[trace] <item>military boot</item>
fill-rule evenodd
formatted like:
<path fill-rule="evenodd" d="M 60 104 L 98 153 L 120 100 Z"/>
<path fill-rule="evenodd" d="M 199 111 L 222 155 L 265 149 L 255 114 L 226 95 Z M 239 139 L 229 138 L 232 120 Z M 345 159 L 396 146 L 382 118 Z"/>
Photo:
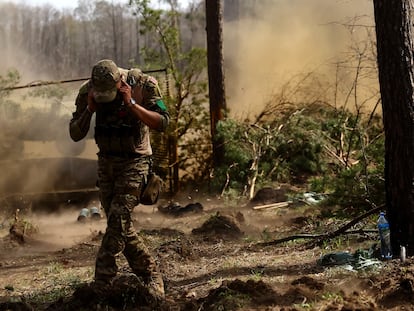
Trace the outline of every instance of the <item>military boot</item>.
<path fill-rule="evenodd" d="M 111 290 L 112 286 L 111 281 L 98 280 L 94 280 L 91 284 L 90 282 L 90 287 L 95 295 L 99 297 L 105 297 Z"/>
<path fill-rule="evenodd" d="M 144 278 L 144 280 L 145 284 L 148 289 L 149 293 L 155 297 L 156 299 L 160 300 L 165 298 L 165 294 L 164 283 L 162 276 L 159 272 L 152 272 L 150 276 Z"/>

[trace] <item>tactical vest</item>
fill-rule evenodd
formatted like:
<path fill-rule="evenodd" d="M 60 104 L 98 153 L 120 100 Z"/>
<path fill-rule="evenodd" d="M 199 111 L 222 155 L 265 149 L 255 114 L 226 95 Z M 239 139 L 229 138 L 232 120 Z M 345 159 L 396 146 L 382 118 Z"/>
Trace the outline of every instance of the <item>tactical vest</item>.
<path fill-rule="evenodd" d="M 134 119 L 129 112 L 128 114 L 127 107 L 123 104 L 122 97 L 118 94 L 116 99 L 112 102 L 103 104 L 96 112 L 95 139 L 97 145 L 98 145 L 100 154 L 116 155 L 120 154 L 131 155 L 135 153 L 139 147 L 145 135 L 145 126 L 141 121 Z"/>

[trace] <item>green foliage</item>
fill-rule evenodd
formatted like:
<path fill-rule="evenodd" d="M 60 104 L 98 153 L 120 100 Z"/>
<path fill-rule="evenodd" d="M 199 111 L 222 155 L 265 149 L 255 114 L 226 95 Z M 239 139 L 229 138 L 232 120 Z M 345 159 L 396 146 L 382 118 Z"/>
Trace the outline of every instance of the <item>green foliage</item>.
<path fill-rule="evenodd" d="M 10 90 L 6 89 L 16 86 L 20 80 L 20 75 L 18 71 L 14 70 L 9 70 L 5 76 L 0 75 L 0 107 L 1 111 L 0 116 L 2 125 L 5 125 L 5 123 L 15 122 L 17 118 L 21 115 L 21 107 L 7 97 L 10 93 Z"/>
<path fill-rule="evenodd" d="M 4 90 L 11 87 L 14 87 L 20 80 L 20 75 L 18 71 L 16 70 L 9 70 L 6 74 L 5 76 L 1 75 L 0 76 L 0 101 L 2 101 L 10 92 L 10 90 Z"/>
<path fill-rule="evenodd" d="M 309 117 L 308 113 L 305 109 L 304 111 L 295 112 L 285 120 L 282 129 L 277 134 L 275 138 L 274 152 L 270 154 L 270 157 L 264 158 L 265 162 L 270 160 L 276 156 L 285 164 L 291 175 L 297 176 L 304 174 L 317 174 L 323 172 L 323 163 L 321 160 L 321 156 L 323 142 L 320 135 L 320 126 L 316 117 Z M 272 177 L 279 178 L 278 174 Z"/>
<path fill-rule="evenodd" d="M 384 202 L 384 144 L 382 124 L 379 117 L 364 118 L 362 114 L 358 115 L 344 110 L 339 111 L 326 105 L 302 106 L 288 108 L 277 113 L 278 117 L 270 121 L 253 124 L 230 119 L 219 123 L 218 128 L 219 137 L 226 143 L 224 163 L 216 170 L 214 186 L 220 188 L 227 182 L 228 191 L 235 189 L 242 193 L 248 184 L 253 170 L 257 171 L 257 184 L 277 182 L 304 183 L 311 191 L 327 194 L 327 204 L 344 206 L 359 209 Z M 256 168 L 251 165 L 254 161 L 258 163 Z"/>
<path fill-rule="evenodd" d="M 380 118 L 376 117 L 371 120 L 362 120 L 349 117 L 345 119 L 349 122 L 342 129 L 341 134 L 343 143 L 341 148 L 339 140 L 334 140 L 332 133 L 337 130 L 338 126 L 332 127 L 323 126 L 324 132 L 327 133 L 332 146 L 337 150 L 337 155 L 343 154 L 339 161 L 332 162 L 329 170 L 325 176 L 318 176 L 311 181 L 311 189 L 315 191 L 326 192 L 330 194 L 325 204 L 337 204 L 341 206 L 347 206 L 356 210 L 369 208 L 373 205 L 381 205 L 385 200 L 384 169 L 384 138 L 382 126 Z M 336 120 L 331 118 L 330 125 Z M 334 131 L 328 131 L 333 128 Z M 355 138 L 351 141 L 351 137 Z"/>
<path fill-rule="evenodd" d="M 249 141 L 249 134 L 255 137 L 254 139 L 259 139 L 259 135 L 258 131 L 247 123 L 240 123 L 235 120 L 229 119 L 217 123 L 217 138 L 225 142 L 225 149 L 224 161 L 220 166 L 216 168 L 215 177 L 213 181 L 213 188 L 219 187 L 225 183 L 226 175 L 230 175 L 230 182 L 229 187 L 240 191 L 242 190 L 250 172 L 250 162 L 255 156 L 253 148 Z M 253 138 L 250 139 L 253 143 Z"/>
<path fill-rule="evenodd" d="M 148 0 L 135 0 L 130 2 L 135 10 L 135 14 L 140 18 L 140 33 L 154 38 L 158 44 L 143 48 L 142 54 L 148 67 L 160 66 L 168 70 L 174 88 L 171 92 L 171 97 L 166 100 L 171 119 L 168 131 L 173 137 L 170 141 L 175 145 L 169 147 L 176 150 L 177 158 L 170 159 L 170 162 L 179 164 L 173 168 L 182 172 L 181 182 L 203 178 L 209 171 L 211 148 L 210 143 L 209 114 L 207 96 L 207 79 L 205 73 L 207 64 L 206 49 L 195 46 L 185 47 L 181 37 L 180 21 L 183 17 L 181 12 L 179 12 L 174 2 L 169 2 L 170 8 L 166 10 L 153 9 Z"/>
<path fill-rule="evenodd" d="M 272 122 L 258 125 L 229 119 L 218 124 L 218 135 L 225 143 L 225 160 L 217 170 L 220 177 L 223 173 L 232 174 L 229 186 L 243 189 L 249 177 L 256 168 L 252 167 L 253 160 L 258 161 L 259 182 L 264 183 L 270 181 L 290 181 L 292 176 L 299 176 L 303 174 L 317 174 L 323 172 L 323 162 L 321 157 L 322 149 L 322 143 L 318 129 L 318 123 L 300 110 Z M 223 177 L 219 178 L 218 183 L 223 183 Z M 231 167 L 235 168 L 232 173 Z"/>
<path fill-rule="evenodd" d="M 68 95 L 69 91 L 64 88 L 57 85 L 48 85 L 50 86 L 45 85 L 47 86 L 38 87 L 29 92 L 28 96 L 44 98 L 48 99 L 49 98 L 53 98 L 60 101 L 64 98 L 65 95 Z"/>

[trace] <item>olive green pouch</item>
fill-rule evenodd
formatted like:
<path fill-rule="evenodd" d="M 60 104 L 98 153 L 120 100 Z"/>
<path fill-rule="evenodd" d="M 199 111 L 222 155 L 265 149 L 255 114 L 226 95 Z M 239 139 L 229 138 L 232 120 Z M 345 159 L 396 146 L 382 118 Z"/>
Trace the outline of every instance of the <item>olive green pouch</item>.
<path fill-rule="evenodd" d="M 154 173 L 150 173 L 147 178 L 147 182 L 144 186 L 142 192 L 141 191 L 140 203 L 144 205 L 152 205 L 157 203 L 162 187 L 163 183 L 162 179 L 157 175 Z"/>

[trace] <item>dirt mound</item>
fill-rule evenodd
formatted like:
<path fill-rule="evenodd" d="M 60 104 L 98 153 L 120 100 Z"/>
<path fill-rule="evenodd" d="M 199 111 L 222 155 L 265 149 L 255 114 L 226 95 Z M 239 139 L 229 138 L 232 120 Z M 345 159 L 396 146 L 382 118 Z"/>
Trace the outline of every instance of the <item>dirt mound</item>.
<path fill-rule="evenodd" d="M 324 287 L 324 283 L 318 281 L 311 277 L 305 276 L 295 280 L 290 284 L 295 285 L 304 285 L 311 289 L 318 290 L 322 290 Z"/>
<path fill-rule="evenodd" d="M 208 296 L 199 300 L 198 303 L 200 306 L 204 306 L 203 310 L 236 310 L 240 309 L 240 306 L 244 306 L 251 305 L 249 306 L 271 305 L 276 302 L 278 295 L 270 286 L 262 281 L 257 281 L 249 280 L 245 282 L 238 279 L 231 281 L 224 281 L 221 286 L 215 289 L 211 290 Z"/>
<path fill-rule="evenodd" d="M 373 284 L 375 290 L 378 294 L 377 298 L 377 302 L 389 309 L 400 306 L 403 302 L 410 305 L 414 305 L 414 258 L 409 258 L 405 263 L 401 264 L 399 261 L 395 260 L 388 264 L 388 269 L 383 271 L 380 275 L 372 276 L 369 280 L 369 284 Z"/>
<path fill-rule="evenodd" d="M 278 189 L 276 189 L 269 187 L 265 187 L 263 188 L 258 190 L 254 197 L 252 199 L 250 203 L 255 205 L 262 204 L 268 204 L 287 201 L 286 200 L 288 199 L 286 194 L 287 190 L 287 189 L 282 188 Z"/>
<path fill-rule="evenodd" d="M 194 251 L 194 247 L 192 242 L 184 236 L 183 236 L 175 240 L 168 241 L 160 245 L 157 250 L 157 253 L 165 259 L 168 257 L 173 257 L 176 259 L 180 258 L 183 259 L 194 259 L 196 256 Z"/>
<path fill-rule="evenodd" d="M 198 236 L 202 236 L 207 240 L 211 239 L 215 240 L 220 239 L 236 239 L 242 237 L 243 233 L 237 225 L 235 221 L 228 216 L 222 215 L 220 213 L 216 213 L 216 214 L 212 216 L 204 223 L 203 223 L 201 227 L 193 229 L 191 233 Z"/>
<path fill-rule="evenodd" d="M 272 232 L 272 238 L 282 238 L 288 235 L 320 230 L 310 218 L 319 216 L 319 209 L 311 207 L 269 211 L 265 213 L 250 209 L 213 205 L 205 205 L 208 215 L 204 212 L 181 217 L 167 217 L 150 207 L 139 209 L 134 215 L 134 225 L 154 256 L 164 280 L 166 298 L 160 301 L 150 295 L 142 282 L 132 273 L 126 259 L 121 255 L 118 260 L 119 274 L 107 291 L 98 291 L 89 285 L 93 280 L 93 268 L 105 225 L 103 221 L 80 223 L 75 220 L 79 209 L 53 215 L 18 215 L 13 219 L 14 210 L 8 212 L 1 228 L 0 245 L 0 310 L 34 310 L 41 311 L 80 310 L 90 311 L 147 310 L 161 311 L 166 310 L 194 311 L 199 310 L 338 310 L 413 310 L 414 300 L 414 258 L 409 258 L 404 262 L 394 259 L 360 272 L 347 270 L 341 266 L 321 266 L 318 262 L 326 254 L 363 249 L 372 241 L 343 237 L 344 244 L 326 243 L 327 248 L 298 241 L 265 246 L 260 245 L 268 232 Z M 40 233 L 36 233 L 27 225 L 36 223 Z M 24 244 L 18 243 L 19 232 L 24 234 Z M 14 223 L 20 224 L 15 226 L 13 236 L 8 230 Z"/>
<path fill-rule="evenodd" d="M 29 304 L 24 302 L 7 302 L 3 303 L 0 303 L 0 310 L 11 311 L 32 311 L 36 310 Z"/>
<path fill-rule="evenodd" d="M 14 230 L 10 230 L 12 231 L 7 235 L 1 238 L 0 241 L 0 248 L 3 250 L 12 249 L 20 246 L 25 244 L 25 240 L 24 235 L 21 234 L 17 232 L 14 232 Z"/>
<path fill-rule="evenodd" d="M 34 235 L 38 232 L 38 228 L 26 220 L 19 217 L 19 209 L 17 209 L 14 216 L 14 221 L 10 225 L 9 230 L 9 234 L 3 237 L 0 241 L 0 244 L 4 250 L 4 248 L 13 248 L 16 246 L 23 245 Z"/>
<path fill-rule="evenodd" d="M 149 310 L 166 310 L 165 302 L 152 294 L 144 284 L 141 279 L 131 273 L 125 273 L 118 276 L 113 280 L 112 285 L 104 287 L 97 287 L 92 284 L 85 284 L 76 289 L 72 297 L 67 301 L 60 301 L 50 306 L 47 311 L 74 310 Z"/>

